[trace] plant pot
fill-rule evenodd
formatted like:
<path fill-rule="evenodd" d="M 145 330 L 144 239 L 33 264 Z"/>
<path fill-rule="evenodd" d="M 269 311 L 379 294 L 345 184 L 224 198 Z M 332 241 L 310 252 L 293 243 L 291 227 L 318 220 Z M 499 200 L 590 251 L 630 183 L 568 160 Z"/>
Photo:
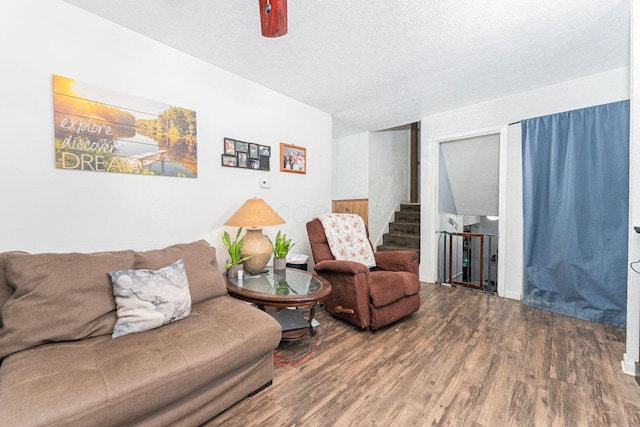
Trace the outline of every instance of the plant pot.
<path fill-rule="evenodd" d="M 274 270 L 285 270 L 286 268 L 286 259 L 284 258 L 274 258 L 273 262 L 273 266 Z"/>
<path fill-rule="evenodd" d="M 238 276 L 238 271 L 240 271 L 242 269 L 240 264 L 234 264 L 227 269 L 227 274 L 228 278 L 232 279 L 236 279 Z"/>

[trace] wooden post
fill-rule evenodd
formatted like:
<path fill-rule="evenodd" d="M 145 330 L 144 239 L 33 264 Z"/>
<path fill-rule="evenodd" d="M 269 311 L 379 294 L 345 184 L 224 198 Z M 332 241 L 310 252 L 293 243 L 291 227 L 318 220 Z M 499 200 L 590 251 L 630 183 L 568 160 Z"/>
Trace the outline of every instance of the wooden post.
<path fill-rule="evenodd" d="M 454 234 L 449 234 L 449 245 L 450 243 L 449 252 L 449 279 L 448 283 L 452 283 L 453 281 L 452 269 L 453 247 L 452 243 L 453 235 Z"/>
<path fill-rule="evenodd" d="M 419 128 L 418 123 L 411 123 L 410 150 L 410 203 L 417 203 L 419 199 L 419 178 L 418 174 L 419 168 Z"/>
<path fill-rule="evenodd" d="M 480 235 L 480 265 L 479 284 L 480 288 L 484 288 L 483 283 L 484 263 L 484 235 Z"/>

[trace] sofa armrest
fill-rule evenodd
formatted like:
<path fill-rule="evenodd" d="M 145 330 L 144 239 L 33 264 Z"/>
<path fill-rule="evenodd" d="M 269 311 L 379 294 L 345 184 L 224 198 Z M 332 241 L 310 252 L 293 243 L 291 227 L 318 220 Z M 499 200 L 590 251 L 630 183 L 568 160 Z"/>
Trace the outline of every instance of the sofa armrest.
<path fill-rule="evenodd" d="M 417 253 L 413 251 L 381 251 L 374 254 L 376 261 L 377 267 L 383 270 L 392 271 L 404 271 L 411 272 L 418 275 L 419 266 Z"/>

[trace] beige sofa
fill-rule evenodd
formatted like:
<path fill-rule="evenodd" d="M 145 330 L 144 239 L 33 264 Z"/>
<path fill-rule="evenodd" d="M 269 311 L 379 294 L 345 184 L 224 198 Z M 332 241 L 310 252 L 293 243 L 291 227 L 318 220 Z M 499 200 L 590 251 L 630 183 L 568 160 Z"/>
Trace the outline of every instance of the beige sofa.
<path fill-rule="evenodd" d="M 270 384 L 273 377 L 273 351 L 279 343 L 282 328 L 270 315 L 227 295 L 224 279 L 218 268 L 214 249 L 204 240 L 145 252 L 123 251 L 95 253 L 46 254 L 2 253 L 0 259 L 0 426 L 106 426 L 149 425 L 196 426 L 208 420 L 248 395 Z M 108 272 L 129 269 L 159 269 L 183 258 L 191 299 L 191 312 L 186 318 L 149 330 L 111 338 L 117 316 L 112 284 Z"/>

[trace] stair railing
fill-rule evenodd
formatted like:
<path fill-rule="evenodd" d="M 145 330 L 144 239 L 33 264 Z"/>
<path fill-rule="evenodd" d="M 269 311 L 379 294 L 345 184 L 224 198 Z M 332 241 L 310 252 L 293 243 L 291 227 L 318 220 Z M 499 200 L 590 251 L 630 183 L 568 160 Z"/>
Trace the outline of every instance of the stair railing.
<path fill-rule="evenodd" d="M 497 280 L 491 280 L 492 274 L 492 264 L 497 263 L 497 253 L 492 254 L 492 248 L 497 248 L 497 241 L 499 235 L 479 233 L 438 231 L 445 237 L 443 246 L 441 250 L 442 268 L 446 273 L 445 282 L 454 285 L 458 285 L 470 288 L 496 292 L 497 288 Z M 490 254 L 486 259 L 484 254 Z"/>

